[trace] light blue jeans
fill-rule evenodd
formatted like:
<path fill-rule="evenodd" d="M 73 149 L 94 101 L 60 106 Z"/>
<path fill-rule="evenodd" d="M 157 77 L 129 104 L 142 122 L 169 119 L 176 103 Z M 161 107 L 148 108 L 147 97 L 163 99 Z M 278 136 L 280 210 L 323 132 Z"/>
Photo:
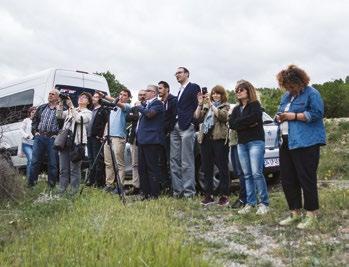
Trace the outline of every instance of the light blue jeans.
<path fill-rule="evenodd" d="M 26 174 L 26 176 L 29 182 L 30 172 L 31 165 L 32 159 L 33 149 L 33 145 L 25 143 L 22 143 L 22 150 L 25 155 L 27 159 Z"/>
<path fill-rule="evenodd" d="M 257 204 L 257 192 L 259 196 L 259 203 L 269 206 L 269 200 L 266 181 L 263 174 L 264 160 L 265 146 L 265 142 L 260 140 L 255 141 L 251 141 L 245 144 L 238 144 L 238 155 L 242 170 L 244 174 L 246 190 L 247 200 L 247 204 L 254 206 Z"/>

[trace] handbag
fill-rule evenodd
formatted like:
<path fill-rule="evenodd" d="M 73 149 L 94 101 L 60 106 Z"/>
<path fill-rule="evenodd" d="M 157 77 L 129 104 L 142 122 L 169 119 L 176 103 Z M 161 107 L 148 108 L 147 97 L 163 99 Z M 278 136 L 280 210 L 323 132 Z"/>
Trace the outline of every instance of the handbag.
<path fill-rule="evenodd" d="M 81 115 L 80 119 L 81 117 L 80 138 L 80 144 L 74 144 L 70 153 L 70 156 L 71 162 L 76 163 L 80 161 L 84 158 L 85 154 L 85 146 L 83 143 L 83 119 Z M 75 124 L 73 136 L 73 141 L 75 138 L 77 127 L 77 125 Z"/>
<path fill-rule="evenodd" d="M 54 148 L 59 151 L 62 151 L 66 149 L 71 147 L 72 143 L 71 142 L 72 136 L 73 134 L 69 127 L 65 127 L 65 129 L 60 130 L 58 134 L 55 138 L 54 143 Z M 67 121 L 70 122 L 71 124 L 71 121 Z"/>

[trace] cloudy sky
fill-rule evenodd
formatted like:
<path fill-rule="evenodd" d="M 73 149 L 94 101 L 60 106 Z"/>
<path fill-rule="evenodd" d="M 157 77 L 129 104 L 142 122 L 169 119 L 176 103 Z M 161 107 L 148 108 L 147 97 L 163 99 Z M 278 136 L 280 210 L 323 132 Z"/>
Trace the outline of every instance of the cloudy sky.
<path fill-rule="evenodd" d="M 295 0 L 291 1 L 270 0 L 266 1 L 248 0 L 241 1 L 229 0 L 177 0 L 173 1 L 157 0 L 93 1 L 83 0 L 8 1 L 0 0 L 0 82 L 6 81 L 52 67 L 85 70 L 90 72 L 111 70 L 121 82 L 131 89 L 136 90 L 162 80 L 168 81 L 175 92 L 178 87 L 174 75 L 177 66 L 187 66 L 191 72 L 191 80 L 203 86 L 211 87 L 216 84 L 221 84 L 231 89 L 237 80 L 243 78 L 249 80 L 258 87 L 276 87 L 275 74 L 290 63 L 297 64 L 307 70 L 314 83 L 349 76 L 349 1 L 344 0 L 320 1 Z"/>

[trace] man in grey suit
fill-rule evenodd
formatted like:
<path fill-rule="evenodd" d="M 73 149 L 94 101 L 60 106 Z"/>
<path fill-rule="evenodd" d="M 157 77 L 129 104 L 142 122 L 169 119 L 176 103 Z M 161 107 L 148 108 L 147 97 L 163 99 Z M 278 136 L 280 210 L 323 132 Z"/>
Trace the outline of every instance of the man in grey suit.
<path fill-rule="evenodd" d="M 197 95 L 200 91 L 200 87 L 196 84 L 189 82 L 189 72 L 187 68 L 183 67 L 179 67 L 177 70 L 175 75 L 177 80 L 180 84 L 180 90 L 178 94 L 177 102 L 176 115 L 172 122 L 173 130 L 170 136 L 171 141 L 170 148 L 170 161 L 173 192 L 174 197 L 184 197 L 189 198 L 194 196 L 196 192 L 195 187 L 195 164 L 194 153 L 195 131 L 193 114 L 198 105 L 197 100 Z"/>

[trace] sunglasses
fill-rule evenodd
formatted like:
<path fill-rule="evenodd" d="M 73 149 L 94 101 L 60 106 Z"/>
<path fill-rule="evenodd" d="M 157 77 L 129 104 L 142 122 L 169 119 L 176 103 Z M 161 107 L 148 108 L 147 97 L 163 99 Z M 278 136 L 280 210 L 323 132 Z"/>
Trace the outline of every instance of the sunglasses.
<path fill-rule="evenodd" d="M 240 93 L 246 90 L 245 88 L 239 88 L 235 90 L 235 93 Z"/>

